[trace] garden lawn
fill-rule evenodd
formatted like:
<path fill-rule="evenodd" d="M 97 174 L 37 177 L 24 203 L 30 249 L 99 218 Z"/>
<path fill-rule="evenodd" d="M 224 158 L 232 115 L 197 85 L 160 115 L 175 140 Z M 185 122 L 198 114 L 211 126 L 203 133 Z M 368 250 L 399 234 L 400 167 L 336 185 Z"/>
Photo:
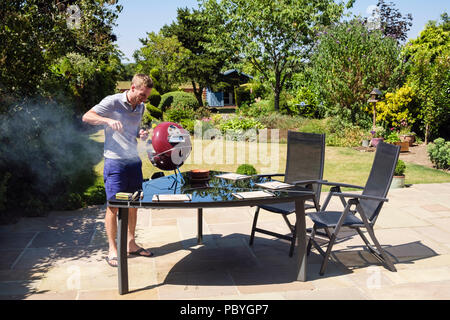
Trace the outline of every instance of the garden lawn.
<path fill-rule="evenodd" d="M 183 172 L 195 169 L 207 169 L 211 170 L 235 172 L 238 166 L 243 163 L 250 163 L 255 167 L 258 173 L 284 173 L 286 160 L 286 144 L 273 144 L 242 142 L 231 142 L 199 140 L 193 140 L 193 151 L 185 164 L 179 169 Z M 375 152 L 361 152 L 351 148 L 326 146 L 325 159 L 324 179 L 333 182 L 340 182 L 364 186 L 370 172 Z M 450 182 L 450 173 L 410 163 L 405 161 L 406 167 L 406 184 L 446 183 Z M 161 170 L 153 166 L 150 162 L 145 151 L 145 143 L 140 141 L 138 146 L 143 164 L 143 172 L 144 178 L 150 178 L 152 174 Z M 104 141 L 103 130 L 91 135 L 91 138 L 97 141 Z M 103 160 L 95 166 L 95 170 L 101 177 L 103 173 Z M 166 171 L 166 175 L 172 174 L 174 171 Z M 328 191 L 329 187 L 324 186 L 323 191 Z M 255 153 L 261 156 L 254 157 Z M 202 149 L 201 154 L 197 152 Z"/>

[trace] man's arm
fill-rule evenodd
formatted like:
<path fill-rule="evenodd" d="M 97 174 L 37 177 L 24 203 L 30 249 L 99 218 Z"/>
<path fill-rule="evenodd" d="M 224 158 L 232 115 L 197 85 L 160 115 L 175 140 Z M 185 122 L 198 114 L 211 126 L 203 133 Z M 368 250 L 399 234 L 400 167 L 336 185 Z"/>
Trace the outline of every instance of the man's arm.
<path fill-rule="evenodd" d="M 83 115 L 82 120 L 82 121 L 92 125 L 106 125 L 113 129 L 113 130 L 121 132 L 123 131 L 123 127 L 121 122 L 117 120 L 112 119 L 100 116 L 96 112 L 91 109 Z"/>

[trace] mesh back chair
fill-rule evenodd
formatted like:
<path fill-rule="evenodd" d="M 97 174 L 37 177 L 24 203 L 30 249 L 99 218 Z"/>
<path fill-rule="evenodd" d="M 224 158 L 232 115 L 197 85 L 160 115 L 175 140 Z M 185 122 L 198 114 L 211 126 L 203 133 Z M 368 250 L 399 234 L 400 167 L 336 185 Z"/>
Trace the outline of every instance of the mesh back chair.
<path fill-rule="evenodd" d="M 361 237 L 371 253 L 391 271 L 397 271 L 386 253 L 382 248 L 375 236 L 373 228 L 382 207 L 383 203 L 389 201 L 386 197 L 391 184 L 394 172 L 398 159 L 400 147 L 385 143 L 378 144 L 371 171 L 365 186 L 363 187 L 339 183 L 323 182 L 322 184 L 333 186 L 323 204 L 322 211 L 310 213 L 308 215 L 314 223 L 313 229 L 310 236 L 307 249 L 309 255 L 312 244 L 324 257 L 324 258 L 319 274 L 324 275 L 331 251 L 341 227 L 348 227 L 356 230 Z M 318 229 L 325 229 L 329 236 L 328 246 L 325 253 L 315 240 L 315 236 Z M 336 211 L 325 211 L 332 196 L 338 196 L 345 207 L 342 212 Z M 341 192 L 341 187 L 350 187 L 363 189 L 362 194 L 346 193 Z M 376 248 L 374 248 L 361 230 L 362 227 L 366 229 Z M 349 198 L 348 202 L 345 198 Z M 329 231 L 333 229 L 332 233 Z"/>
<path fill-rule="evenodd" d="M 315 199 L 313 203 L 305 202 L 305 209 L 320 209 L 320 202 L 321 184 L 316 183 L 321 180 L 323 176 L 325 152 L 325 134 L 317 134 L 288 131 L 287 152 L 287 161 L 284 175 L 280 174 L 260 175 L 269 177 L 280 176 L 284 176 L 284 182 L 295 185 L 300 187 L 313 189 L 315 193 Z M 278 238 L 287 240 L 291 242 L 289 256 L 292 257 L 296 239 L 295 223 L 291 224 L 287 217 L 290 214 L 295 212 L 295 202 L 287 202 L 278 204 L 259 206 L 256 208 L 250 238 L 249 244 L 253 245 L 255 232 L 258 232 L 274 236 Z M 287 224 L 292 235 L 284 235 L 256 227 L 259 213 L 261 208 L 271 212 L 281 214 Z"/>

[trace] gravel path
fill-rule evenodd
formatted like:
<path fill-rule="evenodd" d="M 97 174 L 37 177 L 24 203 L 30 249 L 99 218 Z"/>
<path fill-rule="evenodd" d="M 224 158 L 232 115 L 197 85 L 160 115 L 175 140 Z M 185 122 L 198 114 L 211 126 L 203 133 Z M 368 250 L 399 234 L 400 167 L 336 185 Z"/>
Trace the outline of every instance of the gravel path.
<path fill-rule="evenodd" d="M 423 144 L 419 144 L 421 145 L 414 145 L 413 147 L 409 147 L 409 152 L 404 152 L 400 153 L 400 157 L 403 161 L 408 162 L 433 168 L 433 164 L 432 163 L 429 159 L 427 151 L 427 145 Z"/>

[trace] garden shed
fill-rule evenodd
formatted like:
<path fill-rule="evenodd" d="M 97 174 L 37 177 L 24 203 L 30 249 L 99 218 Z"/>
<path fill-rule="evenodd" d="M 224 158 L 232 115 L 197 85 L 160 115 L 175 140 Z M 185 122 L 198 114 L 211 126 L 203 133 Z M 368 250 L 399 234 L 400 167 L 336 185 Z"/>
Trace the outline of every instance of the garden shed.
<path fill-rule="evenodd" d="M 242 84 L 246 83 L 253 78 L 253 77 L 237 70 L 238 69 L 232 69 L 221 73 L 221 80 L 218 86 L 212 87 L 208 87 L 206 90 L 206 96 L 207 102 L 209 107 L 215 107 L 234 106 L 235 104 L 234 88 Z"/>

